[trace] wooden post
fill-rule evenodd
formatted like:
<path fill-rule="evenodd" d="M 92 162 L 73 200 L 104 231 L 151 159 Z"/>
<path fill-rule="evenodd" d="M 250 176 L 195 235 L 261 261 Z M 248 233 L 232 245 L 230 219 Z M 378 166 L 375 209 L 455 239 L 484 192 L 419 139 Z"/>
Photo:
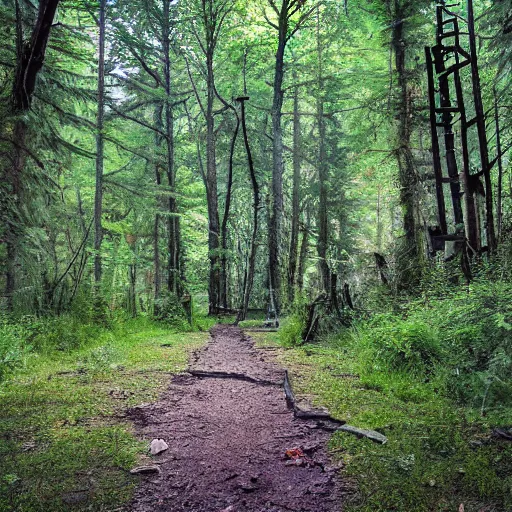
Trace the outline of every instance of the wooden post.
<path fill-rule="evenodd" d="M 428 81 L 428 90 L 430 119 L 432 144 L 433 164 L 436 186 L 436 194 L 438 209 L 438 221 L 442 234 L 448 234 L 447 228 L 446 213 L 444 198 L 442 168 L 440 154 L 439 141 L 437 131 L 437 123 L 434 80 L 433 71 L 433 63 L 430 47 L 425 47 L 426 62 Z"/>

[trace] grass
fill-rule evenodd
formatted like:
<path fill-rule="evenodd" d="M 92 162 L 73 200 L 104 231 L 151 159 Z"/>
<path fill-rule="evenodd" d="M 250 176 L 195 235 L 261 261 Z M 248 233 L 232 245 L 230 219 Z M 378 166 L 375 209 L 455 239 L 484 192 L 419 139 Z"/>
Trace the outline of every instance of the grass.
<path fill-rule="evenodd" d="M 463 503 L 464 512 L 507 512 L 512 510 L 512 443 L 492 438 L 491 433 L 494 426 L 512 424 L 512 410 L 503 408 L 491 411 L 483 418 L 478 410 L 458 406 L 441 392 L 436 381 L 421 380 L 405 372 L 364 372 L 351 334 L 347 331 L 343 335 L 332 337 L 321 343 L 291 348 L 277 352 L 280 363 L 290 369 L 297 394 L 308 395 L 316 405 L 326 406 L 334 416 L 356 426 L 378 430 L 388 437 L 388 444 L 380 445 L 342 433 L 335 434 L 330 441 L 331 455 L 342 462 L 345 482 L 355 482 L 356 492 L 348 492 L 352 487 L 348 485 L 345 510 L 370 512 L 411 512 L 458 511 Z M 274 333 L 251 333 L 261 344 L 279 346 L 278 335 Z"/>
<path fill-rule="evenodd" d="M 128 471 L 147 454 L 147 443 L 136 439 L 132 424 L 125 418 L 125 410 L 130 406 L 156 400 L 169 381 L 169 374 L 185 370 L 190 352 L 204 344 L 208 335 L 204 333 L 173 333 L 160 325 L 143 319 L 128 322 L 111 335 L 91 342 L 86 348 L 69 352 L 34 353 L 29 355 L 25 366 L 0 385 L 0 510 L 23 512 L 41 511 L 54 512 L 75 510 L 112 511 L 129 501 L 137 480 Z"/>

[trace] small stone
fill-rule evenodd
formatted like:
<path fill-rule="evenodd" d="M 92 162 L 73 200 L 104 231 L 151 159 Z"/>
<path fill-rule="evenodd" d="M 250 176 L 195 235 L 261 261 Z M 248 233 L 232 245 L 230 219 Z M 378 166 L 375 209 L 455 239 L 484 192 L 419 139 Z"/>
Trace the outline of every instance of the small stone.
<path fill-rule="evenodd" d="M 150 451 L 152 455 L 157 455 L 165 451 L 169 448 L 168 444 L 162 439 L 154 439 L 151 443 L 150 447 Z"/>
<path fill-rule="evenodd" d="M 147 474 L 160 473 L 160 469 L 158 466 L 154 465 L 146 465 L 148 466 L 143 466 L 137 467 L 131 470 L 130 473 L 133 474 Z"/>
<path fill-rule="evenodd" d="M 302 458 L 297 458 L 299 459 L 295 459 L 286 461 L 285 465 L 288 466 L 300 466 L 304 465 L 304 459 Z"/>
<path fill-rule="evenodd" d="M 249 484 L 250 483 L 243 483 L 239 486 L 244 492 L 248 493 L 256 491 L 258 488 L 257 486 Z"/>

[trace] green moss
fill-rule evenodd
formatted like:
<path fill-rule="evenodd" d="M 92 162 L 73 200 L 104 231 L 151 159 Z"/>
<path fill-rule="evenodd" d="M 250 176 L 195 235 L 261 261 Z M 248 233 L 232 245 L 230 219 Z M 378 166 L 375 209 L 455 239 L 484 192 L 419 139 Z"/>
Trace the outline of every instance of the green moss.
<path fill-rule="evenodd" d="M 186 368 L 190 351 L 202 345 L 207 340 L 204 333 L 172 333 L 162 325 L 143 319 L 126 322 L 106 336 L 91 339 L 86 346 L 71 352 L 31 353 L 23 369 L 14 374 L 0 386 L 0 510 L 20 512 L 86 510 L 113 510 L 130 499 L 136 480 L 128 471 L 146 452 L 148 446 L 136 439 L 131 423 L 124 418 L 124 410 L 133 405 L 156 400 L 169 381 L 169 373 L 176 373 Z"/>

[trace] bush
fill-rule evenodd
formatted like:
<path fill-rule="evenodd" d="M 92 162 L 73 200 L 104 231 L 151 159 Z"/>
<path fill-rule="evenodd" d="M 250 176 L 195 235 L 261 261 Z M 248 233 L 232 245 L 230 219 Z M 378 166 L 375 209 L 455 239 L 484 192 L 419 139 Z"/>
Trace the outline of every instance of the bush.
<path fill-rule="evenodd" d="M 154 310 L 154 318 L 159 321 L 163 322 L 167 324 L 178 331 L 188 331 L 192 328 L 189 323 L 184 309 L 177 295 L 173 293 L 168 293 L 155 301 Z"/>
<path fill-rule="evenodd" d="M 291 314 L 283 320 L 279 330 L 278 337 L 281 344 L 285 346 L 293 346 L 303 344 L 303 332 L 307 321 L 306 314 L 306 300 L 302 297 L 298 297 L 295 301 L 291 309 Z"/>
<path fill-rule="evenodd" d="M 110 369 L 114 366 L 113 363 L 117 355 L 115 350 L 110 345 L 102 345 L 95 348 L 88 353 L 81 361 L 79 365 L 79 370 L 85 371 L 89 371 L 93 373 L 99 373 Z"/>
<path fill-rule="evenodd" d="M 0 383 L 13 371 L 18 368 L 23 366 L 26 354 L 32 349 L 27 343 L 27 331 L 20 325 L 10 323 L 8 319 L 5 318 L 0 320 Z"/>
<path fill-rule="evenodd" d="M 510 283 L 481 280 L 472 284 L 467 291 L 458 293 L 444 304 L 437 306 L 440 328 L 445 334 L 445 339 L 451 355 L 450 363 L 452 370 L 448 384 L 450 391 L 461 402 L 481 406 L 495 404 L 512 403 L 512 287 Z"/>
<path fill-rule="evenodd" d="M 364 352 L 363 361 L 369 370 L 383 371 L 388 370 L 398 371 L 404 370 L 417 375 L 424 375 L 433 371 L 435 366 L 441 359 L 441 350 L 437 331 L 425 322 L 406 320 L 391 314 L 383 314 L 375 317 L 361 326 L 358 331 L 358 337 Z"/>
<path fill-rule="evenodd" d="M 512 283 L 481 277 L 467 287 L 449 287 L 446 283 L 429 291 L 422 299 L 411 302 L 401 309 L 399 314 L 388 313 L 375 315 L 371 320 L 359 324 L 355 329 L 356 349 L 360 354 L 364 372 L 405 371 L 417 377 L 435 379 L 439 382 L 439 388 L 446 390 L 447 395 L 462 404 L 478 407 L 483 411 L 489 407 L 512 404 Z"/>
<path fill-rule="evenodd" d="M 98 325 L 90 323 L 83 323 L 81 319 L 71 315 L 65 315 L 58 317 L 51 317 L 42 319 L 25 317 L 24 322 L 26 330 L 29 332 L 29 339 L 35 350 L 42 352 L 47 352 L 55 350 L 68 352 L 82 347 L 86 345 L 92 340 L 96 339 L 102 335 L 105 329 Z"/>

